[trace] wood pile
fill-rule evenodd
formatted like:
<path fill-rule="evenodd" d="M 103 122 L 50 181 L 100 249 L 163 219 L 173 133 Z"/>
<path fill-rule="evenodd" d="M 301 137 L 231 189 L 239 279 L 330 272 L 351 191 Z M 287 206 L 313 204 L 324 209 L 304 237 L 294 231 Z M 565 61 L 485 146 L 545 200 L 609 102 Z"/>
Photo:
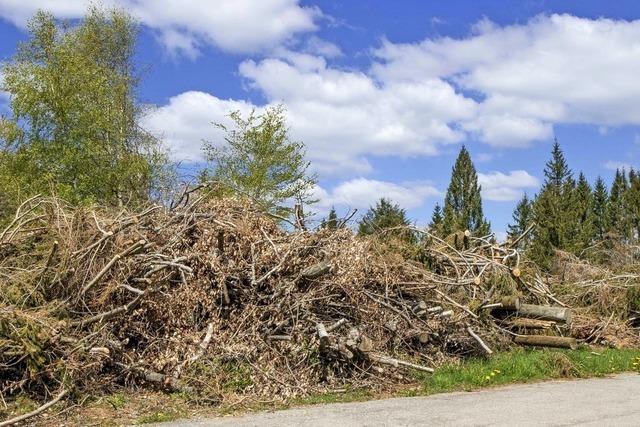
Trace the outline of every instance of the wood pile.
<path fill-rule="evenodd" d="M 25 202 L 0 236 L 0 392 L 5 399 L 25 392 L 46 401 L 60 395 L 67 396 L 133 385 L 189 392 L 216 401 L 235 395 L 291 397 L 344 386 L 382 387 L 407 380 L 407 369 L 431 372 L 445 362 L 473 356 L 486 356 L 515 344 L 574 348 L 576 342 L 568 337 L 571 314 L 537 275 L 526 273 L 530 268 L 516 248 L 495 243 L 491 238 L 467 235 L 453 243 L 412 227 L 420 243 L 420 253 L 408 260 L 393 249 L 392 239 L 356 237 L 349 229 L 289 230 L 245 200 L 211 198 L 201 189 L 187 192 L 170 208 L 151 206 L 138 211 L 74 208 L 55 198 L 35 197 Z M 551 330 L 554 336 L 523 336 L 536 330 Z"/>

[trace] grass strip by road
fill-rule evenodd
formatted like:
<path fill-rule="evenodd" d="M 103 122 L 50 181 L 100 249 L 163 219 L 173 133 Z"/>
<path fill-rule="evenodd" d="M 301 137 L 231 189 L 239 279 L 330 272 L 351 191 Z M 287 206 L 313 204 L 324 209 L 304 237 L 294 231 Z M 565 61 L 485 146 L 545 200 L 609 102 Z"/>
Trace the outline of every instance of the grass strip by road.
<path fill-rule="evenodd" d="M 533 349 L 519 349 L 504 353 L 496 353 L 490 358 L 470 359 L 458 364 L 445 365 L 437 369 L 433 375 L 416 371 L 411 373 L 419 383 L 412 387 L 384 397 L 401 397 L 420 396 L 459 391 L 472 391 L 504 385 L 534 382 L 557 379 L 571 379 L 599 377 L 624 372 L 640 372 L 640 349 L 603 349 L 593 350 L 585 347 L 577 350 Z M 318 394 L 295 400 L 294 404 L 311 404 L 362 401 L 378 397 L 371 390 L 349 390 L 343 393 L 332 393 Z"/>
<path fill-rule="evenodd" d="M 440 368 L 432 376 L 426 376 L 421 373 L 416 373 L 416 377 L 422 382 L 422 389 L 416 394 L 425 395 L 458 391 L 468 391 L 503 385 L 532 382 L 554 379 L 585 378 L 597 377 L 631 371 L 640 372 L 640 349 L 604 349 L 595 351 L 588 348 L 582 348 L 577 350 L 542 350 L 520 349 L 505 353 L 498 353 L 489 359 L 471 359 L 459 365 L 447 365 Z"/>

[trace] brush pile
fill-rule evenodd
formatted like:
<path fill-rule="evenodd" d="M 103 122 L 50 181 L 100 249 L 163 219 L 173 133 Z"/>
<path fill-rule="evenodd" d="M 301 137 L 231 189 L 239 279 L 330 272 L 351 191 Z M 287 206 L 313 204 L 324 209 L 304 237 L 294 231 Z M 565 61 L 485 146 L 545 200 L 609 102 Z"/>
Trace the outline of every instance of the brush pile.
<path fill-rule="evenodd" d="M 462 233 L 444 241 L 418 228 L 405 231 L 417 234 L 421 252 L 407 260 L 393 245 L 402 246 L 391 235 L 385 239 L 357 237 L 349 230 L 288 231 L 249 202 L 237 199 L 212 199 L 202 190 L 187 193 L 170 209 L 154 205 L 136 212 L 73 208 L 58 199 L 38 197 L 26 201 L 17 212 L 14 220 L 0 235 L 0 392 L 4 398 L 24 392 L 47 400 L 58 393 L 97 392 L 124 385 L 138 385 L 192 393 L 215 401 L 236 395 L 292 397 L 337 387 L 380 387 L 405 381 L 407 367 L 429 372 L 445 362 L 508 348 L 523 330 L 537 329 L 543 321 L 559 335 L 567 334 L 568 317 L 557 296 L 511 246 Z M 529 325 L 513 321 L 513 312 L 525 308 L 536 311 L 536 304 L 553 305 Z"/>

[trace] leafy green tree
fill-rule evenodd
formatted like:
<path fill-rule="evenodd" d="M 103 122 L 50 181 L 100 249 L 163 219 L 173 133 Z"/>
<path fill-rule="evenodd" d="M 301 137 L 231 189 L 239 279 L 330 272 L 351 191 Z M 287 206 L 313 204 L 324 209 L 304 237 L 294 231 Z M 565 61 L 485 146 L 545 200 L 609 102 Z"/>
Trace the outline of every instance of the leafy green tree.
<path fill-rule="evenodd" d="M 76 203 L 96 201 L 109 204 L 140 203 L 158 192 L 170 170 L 167 158 L 158 141 L 139 128 L 139 121 L 143 111 L 135 96 L 139 80 L 134 60 L 137 28 L 133 20 L 122 10 L 104 11 L 93 6 L 77 26 L 57 22 L 52 15 L 40 11 L 29 23 L 29 39 L 18 46 L 15 56 L 1 68 L 5 78 L 0 89 L 9 93 L 11 117 L 4 120 L 0 130 L 2 148 L 0 185 L 5 193 L 15 196 L 17 189 L 25 193 L 54 193 Z"/>
<path fill-rule="evenodd" d="M 477 173 L 467 149 L 463 145 L 452 171 L 452 175 L 445 199 L 443 225 L 443 234 L 448 235 L 458 231 L 468 230 L 472 233 L 478 235 L 486 235 L 490 233 L 490 225 L 484 216 L 481 195 L 481 188 L 478 182 Z"/>
<path fill-rule="evenodd" d="M 552 157 L 547 163 L 544 171 L 545 179 L 543 186 L 533 206 L 534 214 L 534 219 L 537 225 L 534 231 L 531 253 L 534 259 L 541 265 L 547 267 L 555 249 L 571 250 L 576 237 L 577 222 L 575 216 L 576 199 L 574 191 L 575 183 L 560 146 L 556 139 L 552 151 Z"/>
<path fill-rule="evenodd" d="M 435 207 L 432 215 L 431 220 L 428 226 L 431 232 L 432 233 L 439 237 L 443 237 L 443 224 L 444 220 L 443 211 L 439 203 L 437 203 Z"/>
<path fill-rule="evenodd" d="M 232 129 L 222 124 L 215 125 L 225 132 L 225 145 L 220 147 L 211 142 L 205 142 L 204 149 L 207 159 L 213 163 L 213 170 L 209 173 L 209 177 L 221 183 L 232 191 L 242 194 L 261 204 L 264 209 L 279 214 L 288 214 L 292 210 L 284 204 L 293 199 L 300 203 L 312 203 L 311 191 L 316 182 L 315 176 L 308 173 L 309 164 L 305 159 L 304 143 L 292 141 L 287 127 L 284 106 L 268 107 L 261 116 L 252 111 L 245 119 L 238 110 L 229 115 L 234 124 Z"/>
<path fill-rule="evenodd" d="M 594 236 L 596 240 L 602 240 L 607 232 L 609 227 L 607 219 L 608 205 L 608 199 L 609 197 L 607 188 L 603 179 L 599 175 L 594 186 L 593 197 L 593 218 Z"/>
<path fill-rule="evenodd" d="M 410 223 L 406 215 L 406 211 L 396 204 L 392 203 L 389 199 L 381 198 L 374 206 L 370 207 L 361 220 L 359 224 L 358 231 L 359 235 L 369 235 L 393 228 L 398 227 L 409 226 Z M 407 230 L 398 229 L 390 234 L 412 242 L 415 238 L 414 234 Z"/>
<path fill-rule="evenodd" d="M 632 223 L 629 217 L 629 212 L 627 208 L 627 192 L 629 189 L 629 184 L 626 175 L 626 171 L 617 169 L 609 197 L 607 217 L 609 227 L 609 231 L 614 233 L 622 239 L 630 239 L 632 236 Z"/>
<path fill-rule="evenodd" d="M 517 205 L 512 215 L 513 223 L 508 226 L 507 232 L 509 240 L 514 241 L 522 235 L 530 227 L 533 222 L 533 203 L 525 193 Z M 528 247 L 532 236 L 529 234 L 522 239 L 518 244 L 519 248 L 524 249 Z"/>

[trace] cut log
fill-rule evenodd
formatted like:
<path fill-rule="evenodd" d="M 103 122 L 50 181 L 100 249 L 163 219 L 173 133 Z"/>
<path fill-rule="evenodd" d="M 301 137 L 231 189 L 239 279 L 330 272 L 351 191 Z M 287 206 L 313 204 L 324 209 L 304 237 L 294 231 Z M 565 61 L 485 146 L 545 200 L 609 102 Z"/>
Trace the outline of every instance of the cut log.
<path fill-rule="evenodd" d="M 306 268 L 301 272 L 301 277 L 307 280 L 312 280 L 317 279 L 329 273 L 331 269 L 331 265 L 326 261 L 322 261 Z"/>
<path fill-rule="evenodd" d="M 517 336 L 514 342 L 521 345 L 532 346 L 562 348 L 572 349 L 573 350 L 577 348 L 577 342 L 574 338 L 553 336 L 523 335 L 525 336 Z"/>
<path fill-rule="evenodd" d="M 357 348 L 360 352 L 364 353 L 368 353 L 372 351 L 374 347 L 372 340 L 367 337 L 367 336 L 363 335 L 360 337 L 360 341 Z"/>
<path fill-rule="evenodd" d="M 439 313 L 443 311 L 443 308 L 440 306 L 437 306 L 427 309 L 427 312 L 430 314 Z"/>
<path fill-rule="evenodd" d="M 410 340 L 414 340 L 417 341 L 422 344 L 425 344 L 429 342 L 430 337 L 428 333 L 417 329 L 413 329 L 408 331 L 406 335 L 406 339 Z"/>
<path fill-rule="evenodd" d="M 447 311 L 445 311 L 435 316 L 437 318 L 446 318 L 450 317 L 455 313 L 451 310 Z"/>
<path fill-rule="evenodd" d="M 533 318 L 540 320 L 544 320 L 562 322 L 568 325 L 571 323 L 571 312 L 570 308 L 546 306 L 542 306 L 527 304 L 521 304 L 520 308 L 516 311 L 518 316 Z"/>
<path fill-rule="evenodd" d="M 316 330 L 320 344 L 320 349 L 323 350 L 327 347 L 328 343 L 329 345 L 330 338 L 325 326 L 321 323 L 317 323 L 316 326 Z"/>
<path fill-rule="evenodd" d="M 394 320 L 390 321 L 389 321 L 384 324 L 384 327 L 388 330 L 395 333 L 397 331 L 398 327 L 398 322 Z"/>
<path fill-rule="evenodd" d="M 336 330 L 346 323 L 346 319 L 343 318 L 326 328 L 326 331 L 329 333 L 334 331 L 335 330 Z"/>
<path fill-rule="evenodd" d="M 514 318 L 504 321 L 505 325 L 512 328 L 521 328 L 534 329 L 539 330 L 552 328 L 557 322 L 551 321 L 541 320 L 525 318 Z"/>
<path fill-rule="evenodd" d="M 501 299 L 501 303 L 503 308 L 509 310 L 519 310 L 521 306 L 521 303 L 519 297 L 515 296 L 506 296 Z"/>

